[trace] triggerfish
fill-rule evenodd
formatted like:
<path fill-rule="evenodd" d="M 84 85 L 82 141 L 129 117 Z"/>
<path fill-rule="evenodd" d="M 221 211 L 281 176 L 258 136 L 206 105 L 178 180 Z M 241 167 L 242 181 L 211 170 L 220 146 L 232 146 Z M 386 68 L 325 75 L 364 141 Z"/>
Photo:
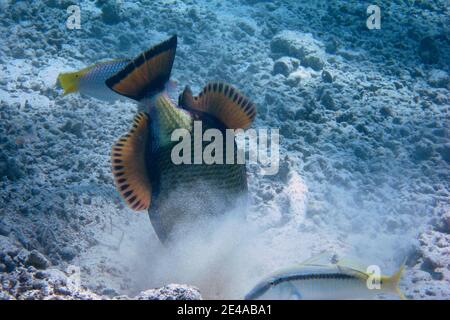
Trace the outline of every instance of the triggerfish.
<path fill-rule="evenodd" d="M 376 278 L 374 274 L 369 272 L 368 268 L 357 267 L 343 262 L 325 264 L 315 263 L 311 261 L 300 264 L 299 266 L 277 272 L 269 276 L 255 286 L 245 297 L 246 300 L 264 300 L 268 299 L 277 300 L 336 300 L 359 299 L 373 299 L 382 294 L 398 294 L 402 300 L 406 298 L 398 287 L 404 265 L 401 266 L 399 270 L 390 276 L 380 275 Z"/>
<path fill-rule="evenodd" d="M 171 141 L 171 134 L 176 129 L 184 129 L 188 136 L 195 130 L 194 121 L 201 121 L 202 133 L 211 128 L 219 130 L 225 136 L 225 129 L 244 129 L 250 126 L 256 115 L 255 105 L 231 85 L 221 82 L 209 82 L 199 95 L 194 97 L 188 86 L 181 95 L 177 104 L 170 99 L 166 90 L 169 82 L 176 51 L 178 37 L 174 36 L 142 53 L 104 81 L 104 85 L 113 92 L 139 102 L 144 111 L 137 114 L 128 133 L 118 139 L 112 148 L 111 163 L 116 187 L 128 206 L 134 210 L 148 210 L 150 219 L 158 237 L 163 242 L 168 241 L 175 232 L 185 225 L 194 225 L 198 228 L 209 228 L 203 222 L 210 217 L 222 215 L 247 196 L 246 165 L 226 162 L 224 150 L 222 163 L 202 164 L 187 163 L 175 164 L 172 160 L 172 150 L 179 141 Z M 237 146 L 233 139 L 230 147 L 236 152 Z M 202 148 L 207 145 L 202 141 Z M 226 148 L 224 140 L 222 147 Z M 191 141 L 193 146 L 194 134 Z"/>

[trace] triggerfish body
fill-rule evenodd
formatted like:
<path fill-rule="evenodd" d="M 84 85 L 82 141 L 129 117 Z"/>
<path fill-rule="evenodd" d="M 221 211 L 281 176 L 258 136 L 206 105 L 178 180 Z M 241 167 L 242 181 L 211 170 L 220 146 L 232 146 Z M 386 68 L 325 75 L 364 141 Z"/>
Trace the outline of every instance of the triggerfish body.
<path fill-rule="evenodd" d="M 390 276 L 380 275 L 376 279 L 374 274 L 368 272 L 369 269 L 348 265 L 342 261 L 335 264 L 321 264 L 308 262 L 293 268 L 280 271 L 268 277 L 255 286 L 245 297 L 246 300 L 264 300 L 268 299 L 279 300 L 297 300 L 301 299 L 310 300 L 333 300 L 356 299 L 374 299 L 380 294 L 395 294 L 399 295 L 401 299 L 406 299 L 398 287 L 398 285 L 405 265 L 402 265 L 399 270 Z"/>
<path fill-rule="evenodd" d="M 78 71 L 58 74 L 58 84 L 64 89 L 64 95 L 77 92 L 83 95 L 85 95 L 106 101 L 112 101 L 125 98 L 111 89 L 106 85 L 105 81 L 121 70 L 130 63 L 130 59 L 119 59 L 110 61 L 102 62 L 89 66 Z"/>
<path fill-rule="evenodd" d="M 166 90 L 175 56 L 177 40 L 174 36 L 142 53 L 104 83 L 113 91 L 136 101 L 145 107 L 145 111 L 137 114 L 128 133 L 120 138 L 112 147 L 112 170 L 117 189 L 129 207 L 135 210 L 148 210 L 150 219 L 158 237 L 163 243 L 172 237 L 178 226 L 194 225 L 200 228 L 209 228 L 200 222 L 205 218 L 223 214 L 237 203 L 238 199 L 245 199 L 247 194 L 246 164 L 227 163 L 223 151 L 222 162 L 209 164 L 204 163 L 194 164 L 194 151 L 190 156 L 190 163 L 175 163 L 172 158 L 173 147 L 180 141 L 171 141 L 171 134 L 176 129 L 185 129 L 186 139 L 194 146 L 194 120 L 202 123 L 202 135 L 208 129 L 216 129 L 224 134 L 226 128 L 236 129 L 250 126 L 256 114 L 255 105 L 230 85 L 220 82 L 210 82 L 198 96 L 194 97 L 188 86 L 180 96 L 178 105 L 168 97 Z M 233 137 L 231 147 L 235 152 L 237 147 Z M 202 141 L 202 149 L 207 145 Z M 222 147 L 226 148 L 224 140 Z"/>

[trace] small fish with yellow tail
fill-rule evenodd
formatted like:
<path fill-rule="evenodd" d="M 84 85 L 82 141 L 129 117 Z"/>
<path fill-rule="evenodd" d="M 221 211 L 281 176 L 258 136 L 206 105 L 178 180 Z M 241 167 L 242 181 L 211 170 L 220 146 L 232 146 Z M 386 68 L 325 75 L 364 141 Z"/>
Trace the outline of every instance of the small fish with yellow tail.
<path fill-rule="evenodd" d="M 392 276 L 380 275 L 376 275 L 370 272 L 370 269 L 354 265 L 348 262 L 326 263 L 317 263 L 313 261 L 309 261 L 303 263 L 296 267 L 279 271 L 268 277 L 256 285 L 245 297 L 246 300 L 298 300 L 302 299 L 307 300 L 336 300 L 359 299 L 373 299 L 382 294 L 396 294 L 402 299 L 406 299 L 398 286 L 404 267 L 404 263 Z"/>
<path fill-rule="evenodd" d="M 184 129 L 189 134 L 194 131 L 194 121 L 201 122 L 202 134 L 209 129 L 216 129 L 225 134 L 225 129 L 244 129 L 250 126 L 256 115 L 255 105 L 247 98 L 231 85 L 221 82 L 209 82 L 198 96 L 194 96 L 188 86 L 182 93 L 177 104 L 169 98 L 170 77 L 176 51 L 178 37 L 174 36 L 140 54 L 104 81 L 104 74 L 94 94 L 112 92 L 138 102 L 141 110 L 135 117 L 129 132 L 117 140 L 112 148 L 111 161 L 116 188 L 130 208 L 137 211 L 148 210 L 150 220 L 157 235 L 162 242 L 167 242 L 180 226 L 192 225 L 196 228 L 209 229 L 208 224 L 195 222 L 224 214 L 241 199 L 245 202 L 247 195 L 246 165 L 235 162 L 229 165 L 223 152 L 223 163 L 202 164 L 186 163 L 176 164 L 172 161 L 171 152 L 178 141 L 171 141 L 171 133 L 177 129 Z M 105 68 L 100 66 L 89 69 L 82 78 L 100 68 Z M 236 152 L 237 146 L 234 140 L 231 147 Z M 66 76 L 60 76 L 60 82 L 64 84 Z M 73 87 L 63 85 L 69 92 Z M 194 143 L 194 135 L 190 136 L 192 146 Z M 83 88 L 81 81 L 77 88 Z M 228 147 L 224 141 L 224 151 Z"/>

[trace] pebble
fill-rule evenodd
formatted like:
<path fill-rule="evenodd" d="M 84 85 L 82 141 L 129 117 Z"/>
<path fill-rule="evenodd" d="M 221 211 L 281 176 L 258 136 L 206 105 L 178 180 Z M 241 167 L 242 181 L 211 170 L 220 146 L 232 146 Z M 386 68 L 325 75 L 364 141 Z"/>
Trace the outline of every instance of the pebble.
<path fill-rule="evenodd" d="M 45 269 L 49 267 L 50 265 L 50 263 L 45 256 L 36 250 L 32 250 L 30 253 L 26 262 L 26 265 L 35 267 L 38 269 Z"/>
<path fill-rule="evenodd" d="M 68 262 L 72 261 L 77 255 L 77 251 L 72 247 L 64 247 L 64 248 L 60 250 L 60 255 L 62 259 Z"/>
<path fill-rule="evenodd" d="M 286 57 L 282 57 L 274 62 L 273 70 L 272 74 L 274 75 L 281 74 L 287 77 L 299 66 L 299 60 L 298 60 L 294 58 Z"/>
<path fill-rule="evenodd" d="M 328 109 L 332 110 L 336 110 L 336 105 L 334 100 L 330 92 L 329 91 L 325 91 L 322 95 L 321 100 L 322 105 L 323 105 Z"/>
<path fill-rule="evenodd" d="M 325 70 L 323 70 L 321 75 L 322 79 L 325 83 L 331 83 L 333 82 L 333 78 L 330 72 L 329 72 Z"/>

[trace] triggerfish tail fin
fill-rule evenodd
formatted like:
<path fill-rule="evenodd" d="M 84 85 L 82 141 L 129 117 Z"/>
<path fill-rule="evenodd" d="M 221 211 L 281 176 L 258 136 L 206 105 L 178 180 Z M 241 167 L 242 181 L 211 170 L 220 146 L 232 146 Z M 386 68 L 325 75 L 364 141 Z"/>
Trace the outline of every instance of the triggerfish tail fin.
<path fill-rule="evenodd" d="M 60 73 L 57 79 L 57 83 L 64 91 L 63 95 L 68 95 L 66 94 L 77 92 L 79 89 L 79 85 L 81 77 L 85 75 L 92 67 L 93 66 L 74 72 Z"/>
<path fill-rule="evenodd" d="M 134 120 L 133 125 L 128 134 L 122 137 L 113 145 L 111 158 L 112 166 L 112 170 L 114 177 L 116 187 L 126 202 L 128 206 L 134 210 L 142 210 L 150 208 L 152 189 L 147 170 L 145 153 L 147 142 L 149 135 L 149 119 L 147 113 L 138 113 Z"/>
<path fill-rule="evenodd" d="M 184 91 L 179 98 L 179 105 L 187 109 L 206 113 L 214 117 L 223 123 L 227 128 L 234 129 L 244 129 L 250 126 L 256 115 L 256 108 L 253 103 L 236 89 L 230 85 L 222 82 L 209 82 L 204 88 L 199 95 L 194 97 L 189 87 L 186 87 Z"/>
<path fill-rule="evenodd" d="M 129 98 L 139 101 L 145 98 L 159 93 L 165 90 L 165 86 L 169 80 L 175 56 L 177 44 L 177 36 L 175 35 L 169 39 L 157 45 L 142 53 L 134 59 L 120 71 L 105 81 L 109 88 L 118 93 Z"/>

